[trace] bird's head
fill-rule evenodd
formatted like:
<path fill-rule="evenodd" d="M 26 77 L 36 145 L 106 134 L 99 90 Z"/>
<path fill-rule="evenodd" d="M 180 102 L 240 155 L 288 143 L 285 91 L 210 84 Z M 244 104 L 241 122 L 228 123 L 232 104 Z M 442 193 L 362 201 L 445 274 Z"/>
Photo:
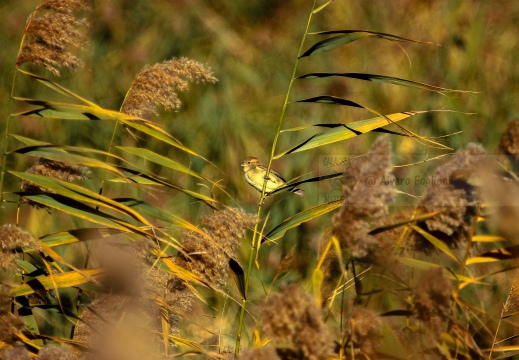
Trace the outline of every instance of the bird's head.
<path fill-rule="evenodd" d="M 259 164 L 259 160 L 257 158 L 253 157 L 248 157 L 241 163 L 241 167 L 243 167 L 244 171 L 247 171 L 254 168 Z"/>

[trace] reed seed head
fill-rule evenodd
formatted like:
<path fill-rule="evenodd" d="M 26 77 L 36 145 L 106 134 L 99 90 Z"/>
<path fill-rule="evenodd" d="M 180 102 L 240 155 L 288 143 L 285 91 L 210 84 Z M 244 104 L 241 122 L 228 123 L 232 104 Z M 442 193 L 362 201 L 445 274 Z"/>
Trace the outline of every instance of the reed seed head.
<path fill-rule="evenodd" d="M 457 151 L 449 162 L 439 167 L 431 177 L 431 185 L 424 193 L 418 207 L 418 215 L 439 212 L 437 215 L 424 221 L 417 223 L 418 226 L 444 242 L 453 249 L 467 239 L 471 230 L 479 199 L 478 189 L 473 185 L 472 178 L 473 174 L 485 163 L 487 154 L 483 147 L 477 144 L 469 144 L 466 149 Z M 434 246 L 420 235 L 414 232 L 413 237 L 416 249 L 429 253 L 433 250 Z"/>
<path fill-rule="evenodd" d="M 333 344 L 327 328 L 322 320 L 320 311 L 313 298 L 296 285 L 290 284 L 282 288 L 280 293 L 270 296 L 264 306 L 261 316 L 261 326 L 264 333 L 271 339 L 274 346 L 282 351 L 291 353 L 297 358 L 302 359 L 315 360 L 328 359 L 333 349 Z"/>
<path fill-rule="evenodd" d="M 395 195 L 392 178 L 391 145 L 387 136 L 382 136 L 375 141 L 370 152 L 366 156 L 353 160 L 346 170 L 345 175 L 347 179 L 343 187 L 344 202 L 342 207 L 333 219 L 334 227 L 333 232 L 350 251 L 354 257 L 373 262 L 380 241 L 375 237 L 367 234 L 372 228 L 371 221 L 378 219 L 387 213 L 389 203 L 393 201 Z"/>
<path fill-rule="evenodd" d="M 18 339 L 16 333 L 22 330 L 24 326 L 24 322 L 20 317 L 16 316 L 10 312 L 10 307 L 12 299 L 8 294 L 4 292 L 0 292 L 0 342 L 7 344 L 14 345 Z M 0 351 L 0 358 L 3 358 L 2 354 Z"/>
<path fill-rule="evenodd" d="M 225 285 L 228 277 L 229 265 L 230 258 L 236 258 L 241 239 L 244 235 L 246 230 L 254 225 L 256 220 L 256 216 L 247 214 L 240 210 L 227 209 L 216 212 L 210 216 L 204 217 L 202 223 L 204 230 L 208 236 L 204 236 L 199 233 L 191 231 L 186 231 L 183 236 L 183 240 L 182 247 L 184 254 L 180 254 L 175 261 L 178 265 L 187 269 L 204 280 L 217 286 Z"/>
<path fill-rule="evenodd" d="M 13 348 L 6 348 L 0 349 L 0 358 L 3 360 L 32 360 L 32 358 L 30 354 L 26 348 L 22 346 L 17 346 Z"/>
<path fill-rule="evenodd" d="M 77 359 L 73 351 L 71 346 L 65 344 L 61 346 L 55 346 L 49 345 L 45 346 L 39 351 L 38 356 L 38 360 L 73 360 Z"/>
<path fill-rule="evenodd" d="M 88 26 L 88 22 L 84 19 L 79 19 L 73 14 L 77 11 L 90 10 L 89 0 L 43 0 L 41 4 L 37 8 L 30 16 L 27 22 L 24 34 L 24 39 L 18 56 L 16 65 L 18 67 L 25 63 L 31 63 L 43 66 L 55 75 L 59 77 L 60 71 L 56 68 L 61 67 L 73 68 L 83 66 L 83 62 L 69 51 L 71 47 L 80 48 L 84 42 L 82 29 Z"/>
<path fill-rule="evenodd" d="M 449 316 L 451 301 L 451 296 L 453 289 L 451 282 L 444 276 L 443 270 L 440 266 L 439 268 L 426 271 L 421 278 L 415 287 L 414 292 L 414 305 L 417 319 L 424 324 L 431 334 L 434 339 L 438 340 L 444 328 Z"/>
<path fill-rule="evenodd" d="M 146 66 L 137 76 L 129 90 L 121 108 L 121 112 L 130 115 L 138 117 L 145 118 L 151 114 L 158 114 L 156 107 L 159 105 L 170 111 L 179 109 L 181 105 L 177 92 L 188 91 L 188 81 L 197 83 L 200 82 L 207 82 L 214 83 L 218 81 L 209 67 L 193 60 L 184 57 L 179 59 L 174 58 L 170 60 L 150 66 Z"/>
<path fill-rule="evenodd" d="M 0 269 L 7 269 L 15 267 L 15 258 L 13 252 L 27 246 L 33 245 L 37 245 L 37 243 L 30 233 L 12 224 L 5 224 L 0 229 Z"/>
<path fill-rule="evenodd" d="M 91 172 L 87 167 L 65 162 L 56 161 L 43 158 L 39 158 L 26 172 L 30 174 L 42 175 L 48 177 L 66 181 L 85 180 Z M 45 188 L 26 180 L 22 180 L 21 189 L 23 192 L 34 193 L 55 193 L 52 190 Z M 22 201 L 37 208 L 43 208 L 49 210 L 46 206 L 37 203 L 26 198 L 22 198 Z"/>
<path fill-rule="evenodd" d="M 383 323 L 380 317 L 372 311 L 367 309 L 357 307 L 353 309 L 350 319 L 350 326 L 348 330 L 353 340 L 360 348 L 364 353 L 373 354 L 380 345 L 381 331 Z"/>

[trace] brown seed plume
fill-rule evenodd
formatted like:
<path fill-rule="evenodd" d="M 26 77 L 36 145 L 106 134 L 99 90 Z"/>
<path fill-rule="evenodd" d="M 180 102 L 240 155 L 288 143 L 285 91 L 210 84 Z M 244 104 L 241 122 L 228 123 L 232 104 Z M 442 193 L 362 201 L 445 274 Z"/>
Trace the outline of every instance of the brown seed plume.
<path fill-rule="evenodd" d="M 229 272 L 229 260 L 237 258 L 241 240 L 247 229 L 253 226 L 256 221 L 256 216 L 234 209 L 219 210 L 212 215 L 202 218 L 202 228 L 206 235 L 191 231 L 187 231 L 183 234 L 182 251 L 174 260 L 175 264 L 189 271 L 197 276 L 203 281 L 217 288 L 226 284 Z M 179 318 L 190 313 L 194 296 L 183 280 L 178 277 L 172 277 L 168 284 L 169 292 L 165 298 L 173 310 L 171 317 L 171 328 L 176 329 Z"/>
<path fill-rule="evenodd" d="M 270 296 L 265 304 L 260 318 L 262 330 L 270 339 L 279 352 L 298 359 L 315 360 L 328 359 L 333 349 L 333 343 L 327 328 L 321 318 L 321 313 L 313 298 L 294 283 L 283 287 L 279 293 Z"/>
<path fill-rule="evenodd" d="M 381 217 L 387 213 L 388 205 L 394 198 L 393 180 L 391 157 L 391 147 L 387 135 L 378 138 L 374 143 L 370 152 L 364 157 L 352 161 L 345 171 L 346 182 L 343 186 L 344 203 L 340 210 L 333 218 L 334 227 L 333 232 L 339 239 L 351 252 L 354 257 L 364 259 L 368 261 L 375 261 L 376 255 L 379 251 L 379 240 L 375 237 L 368 234 L 372 227 L 371 222 Z"/>
<path fill-rule="evenodd" d="M 348 330 L 349 334 L 348 334 L 364 353 L 370 354 L 374 353 L 379 346 L 380 346 L 381 332 L 383 322 L 380 317 L 370 310 L 356 307 L 354 308 L 350 317 L 350 325 Z"/>
<path fill-rule="evenodd" d="M 59 77 L 60 71 L 56 68 L 61 67 L 75 68 L 83 65 L 82 61 L 76 56 L 69 51 L 71 47 L 80 48 L 84 42 L 82 33 L 83 28 L 88 27 L 88 22 L 84 19 L 77 19 L 74 13 L 78 11 L 90 10 L 89 0 L 43 0 L 42 2 L 30 16 L 27 22 L 21 46 L 16 65 L 18 67 L 25 63 L 31 63 L 43 66 L 55 75 Z"/>
<path fill-rule="evenodd" d="M 90 172 L 88 168 L 83 166 L 64 162 L 55 161 L 43 158 L 39 158 L 35 164 L 26 171 L 27 173 L 32 174 L 41 175 L 65 181 L 84 180 L 87 178 Z M 22 180 L 21 189 L 23 192 L 38 193 L 54 193 L 53 191 L 35 184 L 26 180 Z M 47 207 L 24 198 L 21 200 L 37 208 L 43 208 L 47 209 Z"/>
<path fill-rule="evenodd" d="M 130 115 L 138 117 L 145 118 L 151 114 L 157 115 L 156 105 L 159 105 L 170 111 L 178 109 L 182 105 L 177 93 L 178 92 L 188 91 L 188 81 L 197 83 L 200 82 L 208 82 L 213 83 L 217 82 L 210 68 L 196 61 L 184 57 L 179 59 L 174 58 L 170 60 L 150 66 L 146 66 L 137 76 L 128 92 L 121 108 L 121 112 Z"/>
<path fill-rule="evenodd" d="M 12 224 L 5 224 L 0 229 L 0 269 L 7 269 L 12 268 L 15 264 L 14 251 L 32 245 L 36 244 L 36 242 L 30 233 Z"/>
<path fill-rule="evenodd" d="M 437 169 L 430 179 L 431 186 L 424 193 L 418 207 L 418 215 L 431 213 L 439 211 L 440 213 L 435 216 L 416 224 L 421 228 L 444 242 L 452 248 L 456 248 L 461 243 L 466 240 L 470 233 L 478 203 L 478 197 L 477 188 L 473 184 L 473 174 L 485 163 L 487 152 L 478 144 L 469 144 L 466 149 L 457 151 L 450 161 Z M 412 234 L 416 249 L 429 253 L 434 249 L 433 245 L 416 232 Z"/>
<path fill-rule="evenodd" d="M 415 287 L 414 292 L 414 305 L 417 319 L 424 324 L 426 329 L 428 329 L 433 339 L 439 339 L 441 333 L 444 329 L 449 316 L 451 300 L 451 295 L 453 287 L 450 281 L 444 275 L 443 270 L 440 266 L 439 268 L 426 271 Z"/>

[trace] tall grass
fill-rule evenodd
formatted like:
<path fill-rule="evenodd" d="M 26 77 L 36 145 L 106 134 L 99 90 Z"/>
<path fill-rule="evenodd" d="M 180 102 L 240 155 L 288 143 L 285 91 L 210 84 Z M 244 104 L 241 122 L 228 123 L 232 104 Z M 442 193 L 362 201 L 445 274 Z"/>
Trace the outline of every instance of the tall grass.
<path fill-rule="evenodd" d="M 507 358 L 517 353 L 517 282 L 512 274 L 516 267 L 517 139 L 517 123 L 511 123 L 501 139 L 498 155 L 489 156 L 495 143 L 457 147 L 454 132 L 467 125 L 440 126 L 440 119 L 468 124 L 475 100 L 487 97 L 467 90 L 480 90 L 475 80 L 453 86 L 449 70 L 460 65 L 449 60 L 436 67 L 429 54 L 438 54 L 437 39 L 427 39 L 414 33 L 390 34 L 398 14 L 378 6 L 371 13 L 352 3 L 275 4 L 269 9 L 251 2 L 267 32 L 252 45 L 241 31 L 255 20 L 248 10 L 196 1 L 167 25 L 184 29 L 192 52 L 184 54 L 165 41 L 149 42 L 158 32 L 147 29 L 152 15 L 165 16 L 166 3 L 140 4 L 130 10 L 121 3 L 93 4 L 83 0 L 45 0 L 30 14 L 12 62 L 11 96 L 6 99 L 0 189 L 3 216 L 0 231 L 1 296 L 0 353 L 3 358 L 157 359 L 178 357 L 258 359 Z M 239 161 L 250 155 L 261 157 L 269 170 L 281 171 L 291 184 L 270 194 L 253 192 L 237 172 Z M 274 37 L 280 40 L 272 46 L 292 70 L 265 57 L 277 81 L 257 76 L 252 65 Z M 442 10 L 461 17 L 469 10 L 442 2 L 418 5 L 402 0 L 400 6 L 423 16 Z M 215 37 L 218 44 L 202 62 L 192 60 L 206 48 L 201 33 Z M 287 19 L 291 32 L 271 37 L 268 32 L 280 25 L 271 13 Z M 475 50 L 474 33 L 461 29 L 457 34 L 466 48 Z M 478 5 L 473 8 L 476 23 L 491 10 Z M 108 51 L 106 47 L 119 41 L 131 43 L 130 48 Z M 303 199 L 285 191 L 296 185 L 306 190 Z M 443 45 L 450 58 L 460 39 Z M 226 19 L 241 11 L 247 15 L 231 25 Z M 152 30 L 171 31 L 159 21 L 150 23 Z M 347 29 L 340 16 L 347 14 L 352 20 Z M 470 132 L 463 137 L 470 143 L 477 134 Z M 251 85 L 248 90 L 236 84 L 236 79 Z M 203 30 L 187 26 L 196 19 Z M 221 65 L 221 51 L 231 56 Z M 412 65 L 409 77 L 400 68 Z M 84 63 L 90 72 L 74 70 Z M 365 138 L 366 150 L 355 148 Z M 246 102 L 252 111 L 242 115 Z M 278 122 L 270 121 L 276 108 Z M 88 34 L 94 50 L 88 50 Z"/>

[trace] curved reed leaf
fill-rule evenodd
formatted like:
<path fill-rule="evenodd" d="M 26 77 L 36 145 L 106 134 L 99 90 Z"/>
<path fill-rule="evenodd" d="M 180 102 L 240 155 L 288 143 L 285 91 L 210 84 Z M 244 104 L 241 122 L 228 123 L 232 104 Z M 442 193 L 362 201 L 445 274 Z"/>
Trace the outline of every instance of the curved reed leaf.
<path fill-rule="evenodd" d="M 54 82 L 35 74 L 17 68 L 17 71 L 36 80 L 46 86 L 60 94 L 73 98 L 93 107 L 100 107 L 92 102 L 80 96 L 58 84 Z"/>
<path fill-rule="evenodd" d="M 329 5 L 333 0 L 330 0 L 328 1 L 314 10 L 313 9 L 312 14 L 315 14 L 319 12 Z"/>
<path fill-rule="evenodd" d="M 269 195 L 277 194 L 278 193 L 287 191 L 294 188 L 296 186 L 306 183 L 315 182 L 330 179 L 336 178 L 345 176 L 343 172 L 339 172 L 337 173 L 329 174 L 311 178 L 304 180 L 295 182 L 291 182 L 287 184 L 288 185 L 276 189 L 270 192 Z"/>
<path fill-rule="evenodd" d="M 114 199 L 114 200 L 137 211 L 142 214 L 145 214 L 154 219 L 163 221 L 188 230 L 201 234 L 203 236 L 208 237 L 210 236 L 201 229 L 187 221 L 171 213 L 154 206 L 143 201 L 137 199 L 127 198 Z"/>
<path fill-rule="evenodd" d="M 306 99 L 294 101 L 297 102 L 302 102 L 317 103 L 348 106 L 352 107 L 362 108 L 380 117 L 384 117 L 389 120 L 386 116 L 374 110 L 350 100 L 328 95 L 322 95 Z M 418 139 L 425 142 L 432 144 L 439 149 L 452 150 L 452 149 L 438 142 L 422 136 L 415 134 L 408 130 L 397 124 L 396 124 L 399 128 L 405 132 L 407 136 Z"/>
<path fill-rule="evenodd" d="M 238 289 L 242 297 L 242 299 L 246 299 L 245 282 L 245 273 L 242 267 L 237 261 L 230 257 L 229 262 L 229 267 L 232 273 L 234 279 L 236 283 Z"/>
<path fill-rule="evenodd" d="M 377 352 L 384 355 L 382 357 L 387 357 L 398 359 L 409 359 L 409 355 L 404 347 L 401 343 L 399 337 L 397 337 L 389 325 L 384 321 L 381 331 L 381 340 L 380 338 L 381 348 Z"/>
<path fill-rule="evenodd" d="M 40 239 L 43 243 L 49 247 L 54 247 L 84 241 L 89 241 L 103 238 L 118 234 L 123 233 L 123 231 L 117 229 L 109 228 L 80 228 L 71 230 L 58 232 L 50 234 L 40 237 Z M 32 248 L 24 248 L 23 251 L 28 251 L 33 250 Z"/>
<path fill-rule="evenodd" d="M 65 288 L 79 285 L 89 281 L 89 278 L 75 271 L 58 274 L 54 274 L 52 280 L 50 276 L 47 276 L 27 281 L 28 283 L 17 286 L 10 290 L 9 294 L 13 297 L 28 295 L 34 293 L 36 289 L 43 289 L 49 290 L 53 288 L 53 280 L 58 288 Z M 86 269 L 82 271 L 93 279 L 100 278 L 107 270 L 103 268 L 98 268 L 96 269 Z"/>
<path fill-rule="evenodd" d="M 308 35 L 331 35 L 342 34 L 318 42 L 313 45 L 298 58 L 300 58 L 316 54 L 334 49 L 365 37 L 376 37 L 392 41 L 403 42 L 411 42 L 427 44 L 432 44 L 434 43 L 420 41 L 385 33 L 361 30 L 336 30 L 334 31 L 325 31 L 309 33 Z"/>
<path fill-rule="evenodd" d="M 120 178 L 125 178 L 124 174 L 116 168 L 102 161 L 90 157 L 69 153 L 65 149 L 71 147 L 63 147 L 52 145 L 45 145 L 41 146 L 35 145 L 37 146 L 30 146 L 14 150 L 13 153 L 23 154 L 33 156 L 40 157 L 56 161 L 65 162 L 86 166 L 90 168 L 97 168 L 105 170 Z M 94 152 L 107 155 L 118 159 L 124 162 L 124 159 L 105 152 L 91 149 L 83 149 L 87 152 Z M 73 150 L 77 150 L 80 148 L 76 148 Z"/>
<path fill-rule="evenodd" d="M 437 238 L 421 228 L 415 225 L 411 226 L 411 228 L 417 232 L 438 249 L 459 263 L 461 263 L 461 261 L 452 251 L 447 244 Z"/>
<path fill-rule="evenodd" d="M 66 103 L 45 101 L 25 98 L 14 97 L 15 100 L 21 101 L 39 107 L 35 109 L 27 110 L 11 115 L 14 116 L 31 116 L 48 118 L 66 120 L 93 120 L 114 121 L 118 120 L 126 126 L 133 128 L 149 135 L 154 138 L 159 140 L 206 161 L 214 166 L 211 162 L 194 151 L 184 146 L 170 134 L 149 120 L 138 118 L 116 111 L 104 109 L 98 106 L 86 105 L 81 105 Z"/>
<path fill-rule="evenodd" d="M 317 72 L 303 75 L 296 78 L 297 79 L 323 78 L 330 77 L 345 77 L 367 81 L 378 82 L 395 85 L 414 88 L 436 92 L 442 94 L 449 92 L 468 93 L 476 93 L 472 91 L 467 91 L 444 88 L 423 83 L 400 78 L 381 75 L 361 73 L 331 73 Z"/>
<path fill-rule="evenodd" d="M 305 210 L 293 216 L 286 219 L 270 231 L 263 237 L 262 242 L 269 241 L 273 241 L 282 237 L 283 237 L 286 232 L 287 231 L 298 226 L 303 223 L 319 217 L 334 210 L 338 208 L 342 205 L 342 200 L 339 200 L 319 205 Z"/>
<path fill-rule="evenodd" d="M 112 110 L 108 110 L 97 106 L 87 105 L 82 105 L 67 103 L 40 100 L 17 97 L 13 97 L 14 99 L 38 107 L 35 109 L 27 110 L 17 113 L 11 115 L 14 116 L 34 116 L 57 119 L 68 120 L 102 120 L 113 121 L 122 118 L 128 119 L 133 117 Z"/>
<path fill-rule="evenodd" d="M 117 146 L 117 148 L 123 151 L 160 165 L 167 168 L 178 171 L 182 172 L 200 179 L 209 180 L 201 175 L 192 170 L 185 166 L 171 159 L 156 153 L 148 149 L 132 147 Z"/>
<path fill-rule="evenodd" d="M 20 195 L 30 200 L 51 208 L 55 209 L 74 216 L 100 225 L 106 227 L 124 232 L 130 231 L 143 236 L 151 236 L 148 233 L 136 226 L 90 207 L 84 204 L 61 195 L 48 193 L 33 195 L 26 193 L 17 193 Z"/>
<path fill-rule="evenodd" d="M 514 259 L 519 257 L 519 245 L 513 245 L 515 246 L 504 247 L 492 250 L 484 253 L 478 256 L 470 258 L 466 261 L 467 265 L 471 264 L 501 261 L 509 260 Z"/>
<path fill-rule="evenodd" d="M 383 117 L 377 117 L 345 124 L 316 124 L 310 126 L 321 127 L 332 127 L 332 129 L 312 136 L 299 144 L 273 157 L 276 159 L 288 154 L 295 153 L 330 144 L 341 141 L 370 132 L 381 127 L 386 126 L 418 114 L 425 113 L 428 111 L 412 111 L 410 112 L 403 112 L 386 115 Z"/>
<path fill-rule="evenodd" d="M 30 182 L 50 190 L 59 195 L 64 196 L 79 202 L 89 203 L 95 206 L 101 206 L 105 208 L 125 214 L 146 225 L 151 225 L 148 221 L 137 212 L 126 206 L 93 191 L 72 183 L 57 179 L 45 176 L 21 172 L 8 171 L 12 174 L 22 179 Z"/>
<path fill-rule="evenodd" d="M 372 235 L 374 235 L 408 224 L 426 220 L 437 215 L 440 212 L 433 212 L 428 214 L 427 214 L 416 217 L 410 219 L 397 222 L 396 223 L 378 227 L 372 230 L 367 234 Z"/>
<path fill-rule="evenodd" d="M 219 202 L 218 201 L 210 197 L 178 186 L 158 177 L 137 170 L 121 167 L 117 167 L 121 170 L 127 172 L 132 175 L 127 178 L 136 183 L 143 184 L 161 186 L 165 186 L 182 192 L 194 198 L 203 202 L 207 205 L 213 209 L 217 209 L 215 205 Z M 123 181 L 120 179 L 113 179 L 110 181 L 117 182 Z"/>

